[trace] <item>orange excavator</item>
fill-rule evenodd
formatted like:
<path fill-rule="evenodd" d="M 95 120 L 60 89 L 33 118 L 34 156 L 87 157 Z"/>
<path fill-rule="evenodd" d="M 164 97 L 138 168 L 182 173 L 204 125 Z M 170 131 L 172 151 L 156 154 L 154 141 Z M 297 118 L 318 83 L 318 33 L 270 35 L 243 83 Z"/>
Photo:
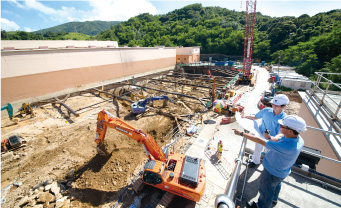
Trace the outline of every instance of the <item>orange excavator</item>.
<path fill-rule="evenodd" d="M 135 140 L 142 145 L 149 159 L 145 165 L 142 177 L 144 183 L 188 199 L 194 201 L 198 202 L 203 196 L 206 184 L 206 170 L 204 162 L 202 159 L 178 153 L 168 152 L 167 148 L 161 149 L 150 135 L 144 131 L 137 129 L 121 120 L 105 110 L 103 110 L 98 113 L 96 136 L 95 142 L 97 143 L 97 150 L 99 154 L 109 154 L 103 151 L 103 143 L 105 136 L 108 127 L 112 128 L 125 135 Z"/>

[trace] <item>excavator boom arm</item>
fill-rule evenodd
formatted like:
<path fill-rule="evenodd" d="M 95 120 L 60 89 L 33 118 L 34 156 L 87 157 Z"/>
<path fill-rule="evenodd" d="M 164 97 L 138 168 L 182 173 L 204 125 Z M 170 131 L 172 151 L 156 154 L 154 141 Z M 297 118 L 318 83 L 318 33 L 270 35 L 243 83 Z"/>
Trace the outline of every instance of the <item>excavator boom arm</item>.
<path fill-rule="evenodd" d="M 156 159 L 162 161 L 166 161 L 166 157 L 165 155 L 152 137 L 147 133 L 141 130 L 137 129 L 118 118 L 114 116 L 108 112 L 104 110 L 99 112 L 97 119 L 97 124 L 96 137 L 95 142 L 100 145 L 104 140 L 106 133 L 108 127 L 112 128 L 121 133 L 135 140 L 139 143 L 142 144 L 146 151 L 150 154 Z"/>
<path fill-rule="evenodd" d="M 168 96 L 162 95 L 164 96 L 159 96 L 149 97 L 144 100 L 141 105 L 142 106 L 146 107 L 145 106 L 151 101 L 160 100 L 166 100 L 164 99 L 171 101 L 172 103 L 172 101 Z"/>

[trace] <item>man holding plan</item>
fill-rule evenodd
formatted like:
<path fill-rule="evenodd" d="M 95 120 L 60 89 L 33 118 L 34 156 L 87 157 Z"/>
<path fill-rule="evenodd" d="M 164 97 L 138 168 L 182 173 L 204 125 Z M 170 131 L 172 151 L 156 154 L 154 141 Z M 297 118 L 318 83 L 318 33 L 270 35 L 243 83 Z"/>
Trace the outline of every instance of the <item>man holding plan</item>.
<path fill-rule="evenodd" d="M 264 138 L 272 141 L 276 141 L 284 135 L 280 131 L 280 125 L 277 120 L 283 119 L 286 115 L 284 112 L 285 107 L 290 102 L 287 96 L 283 94 L 279 94 L 274 97 L 271 101 L 272 108 L 266 108 L 258 112 L 256 115 L 242 116 L 242 118 L 252 119 L 250 120 L 262 119 L 262 123 L 259 127 L 260 132 L 263 134 Z M 254 153 L 252 157 L 252 161 L 249 165 L 250 168 L 253 168 L 260 164 L 261 153 L 262 153 L 264 146 L 257 143 L 255 143 Z"/>

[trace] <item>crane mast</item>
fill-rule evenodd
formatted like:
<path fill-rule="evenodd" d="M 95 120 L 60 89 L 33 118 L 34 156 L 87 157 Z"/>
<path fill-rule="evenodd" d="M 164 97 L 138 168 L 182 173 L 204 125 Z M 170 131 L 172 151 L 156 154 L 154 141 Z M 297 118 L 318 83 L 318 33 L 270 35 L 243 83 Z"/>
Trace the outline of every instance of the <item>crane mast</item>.
<path fill-rule="evenodd" d="M 253 44 L 254 34 L 255 21 L 256 11 L 256 0 L 246 0 L 246 11 L 245 32 L 244 50 L 243 65 L 243 77 L 247 77 L 246 78 L 250 75 L 252 63 Z"/>

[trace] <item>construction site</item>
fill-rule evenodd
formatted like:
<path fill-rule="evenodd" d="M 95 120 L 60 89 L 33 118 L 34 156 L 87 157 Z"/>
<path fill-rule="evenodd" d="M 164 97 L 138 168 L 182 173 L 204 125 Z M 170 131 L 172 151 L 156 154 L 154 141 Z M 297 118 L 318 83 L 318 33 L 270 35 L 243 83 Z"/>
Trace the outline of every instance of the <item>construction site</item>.
<path fill-rule="evenodd" d="M 314 82 L 298 74 L 290 66 L 280 71 L 280 66 L 266 66 L 264 62 L 254 64 L 252 58 L 253 37 L 256 9 L 256 0 L 246 11 L 245 41 L 243 63 L 224 60 L 213 62 L 210 54 L 208 63 L 203 61 L 199 46 L 187 47 L 118 47 L 117 41 L 52 41 L 48 40 L 26 41 L 2 41 L 1 62 L 2 73 L 1 80 L 1 140 L 1 207 L 46 208 L 77 207 L 164 208 L 217 207 L 221 208 L 246 207 L 247 202 L 258 198 L 259 177 L 263 169 L 262 164 L 256 168 L 249 167 L 255 143 L 246 139 L 242 134 L 234 135 L 235 129 L 248 133 L 260 125 L 261 119 L 247 123 L 241 118 L 245 115 L 254 115 L 261 110 L 272 106 L 270 102 L 275 95 L 284 94 L 290 99 L 283 112 L 289 115 L 298 115 L 306 121 L 308 131 L 301 133 L 305 145 L 292 169 L 291 174 L 283 180 L 281 193 L 276 207 L 341 207 L 341 174 L 340 117 L 341 97 L 339 91 L 328 91 L 329 85 L 341 86 L 324 77 L 325 73 L 317 73 L 318 79 Z M 292 91 L 282 91 L 278 88 L 287 84 Z M 328 89 L 318 87 L 327 79 Z"/>
<path fill-rule="evenodd" d="M 210 75 L 190 73 L 191 69 L 180 68 L 146 76 L 127 80 L 100 87 L 77 92 L 32 103 L 33 114 L 24 114 L 18 113 L 13 115 L 15 122 L 7 116 L 2 116 L 1 127 L 2 137 L 8 137 L 14 134 L 20 135 L 23 144 L 18 148 L 8 152 L 2 152 L 1 174 L 2 182 L 2 190 L 9 186 L 8 192 L 2 192 L 3 207 L 35 207 L 39 205 L 47 207 L 129 207 L 137 201 L 144 207 L 212 207 L 215 196 L 224 192 L 225 186 L 231 178 L 235 158 L 238 152 L 241 139 L 237 139 L 237 144 L 233 144 L 232 128 L 236 128 L 235 113 L 240 111 L 240 106 L 248 107 L 244 111 L 252 111 L 245 102 L 256 107 L 259 100 L 250 101 L 247 94 L 257 90 L 247 85 L 236 85 L 233 79 L 239 71 L 211 69 Z M 103 109 L 137 129 L 147 132 L 161 148 L 167 146 L 170 151 L 197 157 L 205 160 L 207 175 L 206 190 L 199 203 L 174 195 L 169 196 L 163 191 L 151 186 L 144 187 L 138 194 L 134 191 L 134 184 L 138 184 L 138 179 L 148 158 L 141 145 L 116 129 L 108 128 L 105 141 L 110 155 L 102 156 L 97 153 L 95 140 L 98 114 Z M 287 114 L 298 114 L 302 101 L 297 91 L 286 93 L 291 99 L 287 110 Z M 255 75 L 252 82 L 256 83 L 260 72 L 262 76 L 258 82 L 269 84 L 265 75 L 269 73 L 265 68 L 257 67 L 253 70 Z M 133 113 L 132 104 L 148 98 L 155 98 L 145 106 L 145 112 Z M 219 138 L 228 146 L 223 153 L 223 163 L 217 163 L 216 146 Z M 217 104 L 213 105 L 213 101 L 219 97 L 224 101 L 224 107 L 219 108 Z M 200 149 L 195 145 L 202 143 Z M 218 135 L 227 131 L 227 135 Z M 201 134 L 209 134 L 204 138 Z M 164 99 L 164 94 L 169 99 Z"/>

